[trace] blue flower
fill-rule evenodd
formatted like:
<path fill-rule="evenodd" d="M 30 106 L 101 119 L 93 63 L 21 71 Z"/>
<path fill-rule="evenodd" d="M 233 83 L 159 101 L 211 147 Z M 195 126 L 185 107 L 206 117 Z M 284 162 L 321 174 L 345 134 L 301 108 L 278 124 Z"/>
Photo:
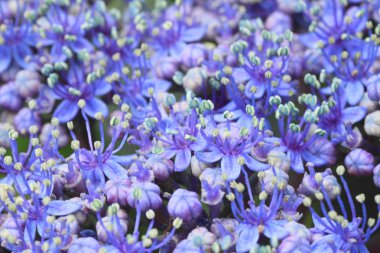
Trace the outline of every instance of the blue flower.
<path fill-rule="evenodd" d="M 259 194 L 259 202 L 257 206 L 253 199 L 249 183 L 248 176 L 245 179 L 249 197 L 248 208 L 245 208 L 243 192 L 240 189 L 239 183 L 233 182 L 230 187 L 226 186 L 230 196 L 233 193 L 235 197 L 230 199 L 232 212 L 235 217 L 240 223 L 236 228 L 237 237 L 236 250 L 238 252 L 247 252 L 256 247 L 259 239 L 262 234 L 267 238 L 278 239 L 282 239 L 290 233 L 283 227 L 289 222 L 286 220 L 276 219 L 279 210 L 283 202 L 284 190 L 285 185 L 281 184 L 281 183 L 275 186 L 269 205 L 265 204 L 269 194 L 263 191 Z"/>
<path fill-rule="evenodd" d="M 108 115 L 108 109 L 105 103 L 97 97 L 107 94 L 110 91 L 111 87 L 108 83 L 104 82 L 102 79 L 94 81 L 91 85 L 86 82 L 86 74 L 83 68 L 78 65 L 72 64 L 69 69 L 66 76 L 63 77 L 65 81 L 57 81 L 58 83 L 54 84 L 52 90 L 56 97 L 63 100 L 57 107 L 54 112 L 54 117 L 58 118 L 60 122 L 64 123 L 73 119 L 77 114 L 79 110 L 78 101 L 83 100 L 85 105 L 82 109 L 84 113 L 94 118 L 96 113 L 99 112 L 106 116 Z"/>
<path fill-rule="evenodd" d="M 353 124 L 358 122 L 363 119 L 366 114 L 367 110 L 365 107 L 360 106 L 346 107 L 346 96 L 344 92 L 344 89 L 340 87 L 337 91 L 332 94 L 333 100 L 329 101 L 334 101 L 334 105 L 329 108 L 329 112 L 321 116 L 318 124 L 320 128 L 325 130 L 331 137 L 332 143 L 336 144 L 346 140 L 350 129 L 347 128 L 347 125 Z"/>
<path fill-rule="evenodd" d="M 36 45 L 36 35 L 32 27 L 32 24 L 25 22 L 20 25 L 15 24 L 11 22 L 5 22 L 4 26 L 6 30 L 0 31 L 0 73 L 8 69 L 11 64 L 13 59 L 16 64 L 20 67 L 26 69 L 34 68 L 31 62 L 33 56 L 33 52 L 32 47 Z"/>
<path fill-rule="evenodd" d="M 188 26 L 184 21 L 180 19 L 171 20 L 164 17 L 163 16 L 163 20 L 157 22 L 158 26 L 153 28 L 151 32 L 153 36 L 153 40 L 151 42 L 152 46 L 155 50 L 154 62 L 158 61 L 161 57 L 166 56 L 170 56 L 179 57 L 186 48 L 186 43 L 199 41 L 204 35 L 206 31 L 205 27 L 201 25 L 196 25 Z"/>
<path fill-rule="evenodd" d="M 207 163 L 214 163 L 221 160 L 221 166 L 222 174 L 225 174 L 229 180 L 233 180 L 239 177 L 243 165 L 246 165 L 250 169 L 256 171 L 265 170 L 269 168 L 269 166 L 258 161 L 250 155 L 251 150 L 255 144 L 261 141 L 263 137 L 261 132 L 257 128 L 253 127 L 249 129 L 245 128 L 241 128 L 235 123 L 226 122 L 228 123 L 222 123 L 215 127 L 211 127 L 205 130 L 201 130 L 203 138 L 207 141 L 207 146 L 204 150 L 196 152 L 195 155 L 199 161 Z"/>
<path fill-rule="evenodd" d="M 113 125 L 113 135 L 111 141 L 107 147 L 105 145 L 104 128 L 103 130 L 102 116 L 98 117 L 101 140 L 94 143 L 92 143 L 92 135 L 90 131 L 88 118 L 85 117 L 87 135 L 89 142 L 90 150 L 84 148 L 80 148 L 80 143 L 77 139 L 75 134 L 73 131 L 74 126 L 73 125 L 69 128 L 70 134 L 74 139 L 71 144 L 71 146 L 74 151 L 75 160 L 74 165 L 80 169 L 85 180 L 92 183 L 86 185 L 90 192 L 95 192 L 98 188 L 103 189 L 105 185 L 105 176 L 110 179 L 117 181 L 118 180 L 124 180 L 129 178 L 128 171 L 122 166 L 129 166 L 133 161 L 133 155 L 116 155 L 124 146 L 128 136 L 128 132 L 124 132 L 122 136 L 122 140 L 118 146 L 116 146 L 117 139 L 120 135 L 120 130 Z"/>
<path fill-rule="evenodd" d="M 356 200 L 361 204 L 362 210 L 362 218 L 357 216 L 357 211 L 346 181 L 343 177 L 344 170 L 345 170 L 343 166 L 338 166 L 337 171 L 342 183 L 343 188 L 348 200 L 349 205 L 349 209 L 346 208 L 339 194 L 337 198 L 342 215 L 340 215 L 333 205 L 323 185 L 321 185 L 321 191 L 317 192 L 315 195 L 320 204 L 323 216 L 318 214 L 311 205 L 311 201 L 309 198 L 305 198 L 303 204 L 307 206 L 312 214 L 314 226 L 311 230 L 311 232 L 319 235 L 312 245 L 312 250 L 320 252 L 321 250 L 329 252 L 343 251 L 358 252 L 369 252 L 365 245 L 371 235 L 380 225 L 380 220 L 375 221 L 374 219 L 367 220 L 367 212 L 364 201 L 365 201 L 365 195 L 363 194 L 356 195 Z M 380 199 L 378 195 L 375 198 L 378 210 L 380 211 Z M 352 210 L 350 215 L 347 210 Z M 336 191 L 340 192 L 339 187 Z"/>
<path fill-rule="evenodd" d="M 50 55 L 52 60 L 56 62 L 61 62 L 73 56 L 73 52 L 78 54 L 83 51 L 89 52 L 93 50 L 93 46 L 85 37 L 86 30 L 84 30 L 82 26 L 85 22 L 85 16 L 83 12 L 79 12 L 76 17 L 60 8 L 58 5 L 52 4 L 44 17 L 40 22 L 42 30 L 42 38 L 39 42 L 44 46 L 51 46 Z M 80 8 L 83 9 L 83 3 Z"/>

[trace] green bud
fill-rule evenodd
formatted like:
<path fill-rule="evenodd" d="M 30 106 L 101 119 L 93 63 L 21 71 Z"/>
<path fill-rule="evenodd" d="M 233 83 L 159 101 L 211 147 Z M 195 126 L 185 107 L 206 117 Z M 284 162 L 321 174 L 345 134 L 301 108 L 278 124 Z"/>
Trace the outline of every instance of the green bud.
<path fill-rule="evenodd" d="M 277 105 L 281 104 L 282 100 L 281 102 L 281 97 L 277 95 L 275 96 L 271 96 L 269 100 L 269 102 L 271 106 L 276 105 Z"/>
<path fill-rule="evenodd" d="M 246 110 L 247 114 L 251 115 L 249 116 L 254 116 L 255 114 L 255 108 L 251 105 L 246 105 Z"/>
<path fill-rule="evenodd" d="M 92 210 L 96 212 L 100 210 L 103 206 L 103 202 L 102 201 L 98 199 L 94 199 L 91 203 L 90 205 Z"/>
<path fill-rule="evenodd" d="M 201 104 L 201 107 L 205 110 L 212 110 L 214 109 L 214 105 L 211 100 L 203 100 Z"/>
<path fill-rule="evenodd" d="M 285 39 L 289 41 L 292 41 L 293 39 L 293 32 L 289 30 L 286 30 L 284 34 Z"/>
<path fill-rule="evenodd" d="M 72 53 L 71 49 L 66 46 L 63 46 L 62 50 L 65 55 L 69 58 L 72 58 L 73 57 L 73 53 Z"/>
<path fill-rule="evenodd" d="M 168 107 L 170 107 L 174 105 L 176 101 L 176 99 L 174 95 L 172 94 L 168 94 L 165 99 L 165 105 Z"/>
<path fill-rule="evenodd" d="M 193 98 L 195 99 L 191 99 L 189 102 L 189 105 L 190 109 L 195 109 L 199 107 L 200 105 L 199 99 L 197 98 Z"/>
<path fill-rule="evenodd" d="M 54 73 L 51 73 L 47 79 L 47 84 L 48 82 L 49 87 L 53 88 L 58 81 L 59 77 L 58 74 Z"/>
<path fill-rule="evenodd" d="M 244 137 L 248 136 L 249 132 L 247 128 L 246 127 L 242 127 L 240 130 L 239 135 L 240 133 L 240 136 Z"/>
<path fill-rule="evenodd" d="M 325 83 L 327 74 L 326 75 L 326 70 L 324 69 L 322 69 L 320 75 L 319 76 L 319 80 L 321 83 Z"/>
<path fill-rule="evenodd" d="M 287 56 L 289 55 L 289 51 L 290 51 L 288 47 L 280 47 L 277 52 L 277 55 L 280 56 Z"/>
<path fill-rule="evenodd" d="M 86 78 L 86 83 L 89 84 L 93 83 L 97 78 L 97 74 L 94 72 L 90 73 L 89 73 Z"/>
<path fill-rule="evenodd" d="M 300 126 L 298 124 L 292 123 L 289 125 L 289 129 L 293 132 L 300 132 L 301 130 Z"/>
<path fill-rule="evenodd" d="M 325 136 L 326 135 L 326 131 L 322 129 L 317 129 L 314 131 L 314 135 L 315 134 L 319 136 Z"/>
<path fill-rule="evenodd" d="M 255 56 L 251 57 L 249 59 L 251 63 L 257 66 L 260 66 L 261 62 L 260 58 L 259 58 Z"/>
<path fill-rule="evenodd" d="M 158 121 L 159 120 L 155 117 L 149 117 L 151 118 L 147 118 L 145 119 L 143 124 L 146 130 L 151 131 L 153 130 L 156 125 Z"/>
<path fill-rule="evenodd" d="M 43 68 L 41 70 L 42 74 L 46 76 L 47 76 L 52 73 L 54 69 L 52 64 L 48 63 L 46 64 L 44 64 Z"/>
<path fill-rule="evenodd" d="M 183 78 L 184 76 L 182 72 L 176 71 L 174 74 L 174 76 L 172 78 L 175 83 L 179 85 L 183 84 Z"/>

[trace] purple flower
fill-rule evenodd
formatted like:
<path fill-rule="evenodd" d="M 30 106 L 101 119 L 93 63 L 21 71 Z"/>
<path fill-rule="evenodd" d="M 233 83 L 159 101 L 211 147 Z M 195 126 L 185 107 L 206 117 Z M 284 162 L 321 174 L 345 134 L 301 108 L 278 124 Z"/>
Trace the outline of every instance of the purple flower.
<path fill-rule="evenodd" d="M 296 236 L 289 236 L 282 241 L 277 250 L 278 250 L 279 253 L 283 253 L 302 252 L 311 252 L 311 246 L 309 241 L 305 238 L 300 238 Z"/>
<path fill-rule="evenodd" d="M 67 72 L 63 83 L 59 82 L 53 86 L 52 90 L 57 97 L 63 100 L 57 107 L 54 112 L 54 117 L 58 118 L 60 122 L 64 123 L 71 120 L 75 117 L 79 110 L 78 101 L 84 101 L 83 113 L 93 118 L 97 112 L 101 112 L 104 116 L 108 116 L 108 109 L 105 103 L 97 97 L 107 94 L 110 90 L 111 86 L 101 80 L 98 80 L 91 84 L 86 83 L 86 74 L 83 66 L 72 64 Z"/>
<path fill-rule="evenodd" d="M 97 253 L 100 248 L 100 246 L 99 242 L 95 239 L 91 237 L 86 237 L 84 238 L 77 238 L 72 242 L 68 251 L 70 253 L 84 252 L 93 253 Z"/>
<path fill-rule="evenodd" d="M 201 44 L 189 44 L 184 50 L 182 54 L 181 62 L 186 68 L 190 68 L 198 66 L 205 60 L 207 59 L 208 55 L 208 53 L 205 47 Z"/>
<path fill-rule="evenodd" d="M 240 128 L 237 124 L 228 122 L 220 124 L 216 128 L 211 127 L 210 129 L 202 130 L 202 135 L 209 145 L 203 150 L 195 153 L 196 158 L 201 162 L 210 163 L 221 161 L 222 174 L 226 174 L 229 180 L 233 180 L 239 177 L 241 169 L 244 164 L 250 169 L 254 171 L 266 170 L 269 166 L 258 161 L 250 156 L 250 152 L 252 147 L 262 139 L 262 135 L 257 128 L 248 129 L 244 127 Z"/>
<path fill-rule="evenodd" d="M 15 80 L 15 84 L 20 95 L 25 98 L 29 98 L 34 96 L 41 88 L 40 76 L 37 71 L 29 70 L 22 70 L 17 73 Z"/>
<path fill-rule="evenodd" d="M 22 99 L 14 83 L 7 83 L 9 84 L 2 85 L 0 88 L 0 105 L 1 107 L 12 111 L 16 111 L 22 107 L 22 103 L 23 103 Z"/>
<path fill-rule="evenodd" d="M 204 26 L 188 26 L 181 20 L 175 20 L 173 21 L 167 20 L 157 23 L 161 26 L 152 29 L 153 38 L 152 45 L 155 49 L 155 58 L 157 62 L 162 56 L 166 56 L 179 57 L 186 48 L 186 43 L 191 42 L 195 42 L 201 39 L 205 33 L 206 30 Z"/>
<path fill-rule="evenodd" d="M 210 205 L 215 205 L 221 202 L 225 194 L 224 190 L 223 192 L 225 182 L 222 180 L 222 176 L 221 169 L 219 168 L 208 168 L 203 171 L 199 177 L 200 180 L 202 185 L 202 191 L 201 198 L 202 202 L 207 204 Z"/>
<path fill-rule="evenodd" d="M 125 206 L 127 203 L 127 199 L 128 193 L 130 190 L 130 184 L 129 180 L 124 180 L 117 178 L 114 180 L 108 180 L 105 185 L 104 189 L 107 200 L 110 203 L 118 203 L 122 206 Z"/>
<path fill-rule="evenodd" d="M 365 194 L 358 194 L 355 199 L 361 204 L 363 218 L 357 216 L 357 209 L 355 206 L 350 192 L 347 183 L 343 177 L 344 171 L 344 166 L 338 166 L 337 171 L 342 183 L 343 188 L 348 200 L 349 208 L 346 208 L 340 195 L 337 197 L 342 215 L 339 216 L 338 209 L 334 209 L 332 202 L 323 187 L 315 195 L 320 205 L 322 212 L 322 216 L 317 213 L 311 205 L 311 198 L 305 198 L 303 202 L 306 207 L 308 207 L 312 215 L 314 226 L 311 231 L 316 236 L 312 244 L 312 250 L 315 251 L 332 251 L 331 252 L 339 250 L 343 251 L 360 252 L 368 252 L 365 244 L 368 240 L 370 236 L 380 225 L 380 220 L 371 219 L 371 221 L 367 220 L 367 213 L 365 205 Z M 375 200 L 379 210 L 380 197 L 376 195 Z M 327 203 L 328 211 L 326 208 L 326 203 Z M 352 213 L 348 213 L 349 209 Z"/>
<path fill-rule="evenodd" d="M 317 123 L 317 113 L 316 109 L 308 109 L 304 114 L 299 124 L 291 123 L 287 126 L 285 122 L 285 117 L 289 118 L 287 122 L 290 122 L 294 119 L 298 119 L 299 109 L 295 107 L 293 103 L 289 103 L 285 105 L 279 105 L 276 114 L 276 118 L 278 119 L 281 139 L 278 141 L 282 144 L 276 150 L 285 151 L 291 163 L 291 168 L 298 173 L 304 173 L 304 166 L 303 159 L 318 166 L 321 166 L 333 162 L 335 158 L 334 155 L 335 150 L 333 145 L 323 137 L 327 133 L 321 129 L 311 130 L 314 123 Z"/>
<path fill-rule="evenodd" d="M 237 252 L 246 252 L 255 247 L 256 247 L 260 236 L 263 234 L 268 238 L 281 239 L 288 235 L 288 231 L 286 231 L 284 227 L 288 221 L 279 219 L 277 219 L 278 212 L 283 202 L 285 184 L 279 183 L 274 189 L 270 200 L 267 207 L 266 202 L 269 194 L 263 190 L 259 195 L 259 203 L 256 205 L 252 195 L 251 189 L 247 173 L 245 171 L 245 186 L 247 187 L 249 199 L 247 209 L 244 205 L 244 189 L 239 184 L 235 182 L 230 185 L 226 185 L 228 192 L 227 198 L 230 200 L 232 213 L 240 223 L 236 228 L 237 238 L 236 248 Z M 233 193 L 234 197 L 230 199 L 230 197 Z M 264 171 L 259 173 L 263 175 Z M 263 180 L 261 180 L 261 184 L 263 185 Z"/>
<path fill-rule="evenodd" d="M 36 46 L 36 35 L 32 28 L 32 24 L 26 22 L 23 24 L 19 25 L 12 22 L 5 22 L 5 30 L 0 35 L 0 73 L 8 69 L 11 64 L 13 59 L 16 64 L 20 67 L 25 69 L 29 69 L 33 67 L 33 64 L 30 62 L 33 56 L 32 50 L 32 46 Z"/>
<path fill-rule="evenodd" d="M 72 57 L 73 52 L 78 53 L 82 51 L 92 51 L 93 47 L 89 41 L 85 37 L 85 31 L 82 27 L 85 22 L 85 16 L 83 12 L 80 12 L 75 16 L 65 11 L 57 5 L 54 4 L 50 5 L 44 18 L 40 22 L 43 33 L 42 39 L 39 42 L 44 46 L 51 46 L 50 54 L 53 61 L 60 62 Z M 79 7 L 83 9 L 84 5 L 83 4 Z"/>
<path fill-rule="evenodd" d="M 319 127 L 326 131 L 331 137 L 332 143 L 336 144 L 346 140 L 350 130 L 347 126 L 350 124 L 354 124 L 358 122 L 364 118 L 367 111 L 365 107 L 360 106 L 346 107 L 346 96 L 342 88 L 338 88 L 338 91 L 334 92 L 332 96 L 335 102 L 333 106 L 329 107 L 329 112 L 322 115 L 318 123 Z"/>
<path fill-rule="evenodd" d="M 347 155 L 345 159 L 345 164 L 347 167 L 349 173 L 357 176 L 368 175 L 372 174 L 374 166 L 374 159 L 373 155 L 365 150 L 358 148 L 357 148 L 353 150 L 348 154 Z"/>
<path fill-rule="evenodd" d="M 168 203 L 168 211 L 171 216 L 181 218 L 183 221 L 188 222 L 194 220 L 200 216 L 202 212 L 202 206 L 197 194 L 193 192 L 182 189 L 177 189 L 173 194 L 170 199 Z"/>
<path fill-rule="evenodd" d="M 112 155 L 110 151 L 107 151 L 103 154 L 98 151 L 92 152 L 85 149 L 81 149 L 76 152 L 76 159 L 77 165 L 81 170 L 85 179 L 91 182 L 91 188 L 95 189 L 98 187 L 104 188 L 105 184 L 105 175 L 110 179 L 127 179 L 128 177 L 127 171 L 119 163 L 118 158 Z"/>
<path fill-rule="evenodd" d="M 147 211 L 148 209 L 152 209 L 154 210 L 159 208 L 162 204 L 162 200 L 160 196 L 160 188 L 155 184 L 150 182 L 146 182 L 140 183 L 137 182 L 132 184 L 129 191 L 128 190 L 127 200 L 129 205 L 135 208 L 139 208 L 142 211 Z"/>
<path fill-rule="evenodd" d="M 376 186 L 380 188 L 380 165 L 378 165 L 374 168 L 373 173 L 373 180 Z"/>

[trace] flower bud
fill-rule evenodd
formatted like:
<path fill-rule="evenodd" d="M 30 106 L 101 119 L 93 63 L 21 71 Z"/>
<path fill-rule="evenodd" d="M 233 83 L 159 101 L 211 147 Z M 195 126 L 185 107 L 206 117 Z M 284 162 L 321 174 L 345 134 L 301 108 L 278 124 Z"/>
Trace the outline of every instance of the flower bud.
<path fill-rule="evenodd" d="M 269 169 L 264 171 L 264 176 L 262 180 L 262 182 L 264 189 L 266 193 L 271 194 L 273 193 L 275 187 L 280 183 L 287 185 L 289 178 L 288 174 L 285 171 L 277 169 L 273 169 L 275 170 L 275 175 L 273 171 L 274 170 Z"/>
<path fill-rule="evenodd" d="M 311 247 L 310 243 L 306 238 L 295 236 L 289 236 L 282 241 L 277 250 L 278 250 L 279 253 L 283 253 L 302 252 L 311 252 Z"/>
<path fill-rule="evenodd" d="M 23 108 L 18 112 L 14 118 L 13 124 L 15 125 L 16 130 L 20 132 L 23 136 L 29 132 L 29 128 L 33 125 L 37 126 L 39 129 L 41 126 L 41 119 L 39 115 L 33 111 L 27 108 Z"/>
<path fill-rule="evenodd" d="M 162 205 L 162 200 L 160 196 L 160 189 L 156 184 L 149 182 L 143 182 L 141 183 L 134 183 L 128 192 L 127 199 L 128 204 L 133 207 L 136 208 L 137 205 L 139 205 L 142 212 L 143 211 L 144 212 L 150 209 L 156 210 L 158 208 Z M 135 191 L 139 191 L 138 195 Z M 140 190 L 135 190 L 138 189 Z"/>
<path fill-rule="evenodd" d="M 18 92 L 22 97 L 27 98 L 34 96 L 39 90 L 40 89 L 42 85 L 40 81 L 40 77 L 38 73 L 32 70 L 22 70 L 17 73 L 15 80 L 15 85 Z"/>
<path fill-rule="evenodd" d="M 379 164 L 374 168 L 373 175 L 373 180 L 375 185 L 379 188 L 380 188 L 380 164 Z"/>
<path fill-rule="evenodd" d="M 107 200 L 108 203 L 118 203 L 122 206 L 125 206 L 127 203 L 127 199 L 128 191 L 130 190 L 129 187 L 128 182 L 125 180 L 116 180 L 118 179 L 113 180 L 111 179 L 106 182 L 104 190 Z"/>
<path fill-rule="evenodd" d="M 367 115 L 365 119 L 364 128 L 367 134 L 373 136 L 380 137 L 380 111 L 376 111 Z"/>
<path fill-rule="evenodd" d="M 202 245 L 206 252 L 210 252 L 211 250 L 212 245 L 216 240 L 217 239 L 215 235 L 207 230 L 205 227 L 197 227 L 191 231 L 187 238 L 189 240 L 195 241 L 197 237 L 200 238 L 201 238 L 201 247 Z"/>
<path fill-rule="evenodd" d="M 83 238 L 75 238 L 72 243 L 71 241 L 70 247 L 68 251 L 68 253 L 91 252 L 98 252 L 99 248 L 100 250 L 100 245 L 98 241 L 92 237 L 85 237 Z"/>
<path fill-rule="evenodd" d="M 286 30 L 291 29 L 292 21 L 289 15 L 279 11 L 276 11 L 271 14 L 268 17 L 265 21 L 265 27 L 273 32 L 277 34 L 281 34 L 286 31 Z"/>
<path fill-rule="evenodd" d="M 107 216 L 102 218 L 103 227 L 99 220 L 96 224 L 96 229 L 99 240 L 103 242 L 107 242 L 108 240 L 108 235 L 106 230 L 107 230 L 112 233 L 111 234 L 117 238 L 122 238 L 127 231 L 128 227 L 128 217 L 127 213 L 123 210 L 119 208 L 116 215 Z"/>
<path fill-rule="evenodd" d="M 358 148 L 353 150 L 345 157 L 345 164 L 349 173 L 353 175 L 358 175 L 356 176 L 364 175 L 368 175 L 372 173 L 374 166 L 374 158 L 372 154 L 362 149 Z"/>
<path fill-rule="evenodd" d="M 205 70 L 203 68 L 199 67 L 196 67 L 189 69 L 183 78 L 183 86 L 186 90 L 190 90 L 195 92 L 199 92 L 201 89 L 203 84 L 206 80 L 207 78 L 207 74 Z"/>
<path fill-rule="evenodd" d="M 379 102 L 380 100 L 380 75 L 374 75 L 368 79 L 366 83 L 367 87 L 367 92 L 369 99 L 375 102 Z"/>
<path fill-rule="evenodd" d="M 178 61 L 177 59 L 173 57 L 174 58 L 169 57 L 165 57 L 165 58 L 160 59 L 160 61 L 156 64 L 155 69 L 156 74 L 158 78 L 163 79 L 171 79 L 175 74 L 175 73 L 178 69 Z"/>
<path fill-rule="evenodd" d="M 168 211 L 170 215 L 174 217 L 178 217 L 182 219 L 186 222 L 192 221 L 201 215 L 202 211 L 202 206 L 199 200 L 197 193 L 189 191 L 182 189 L 177 189 L 173 194 L 170 199 L 168 203 Z"/>
<path fill-rule="evenodd" d="M 364 93 L 364 94 L 359 104 L 359 106 L 365 107 L 367 109 L 367 113 L 369 113 L 374 112 L 377 108 L 378 103 L 374 102 L 368 97 L 368 93 Z"/>
<path fill-rule="evenodd" d="M 191 169 L 192 173 L 195 177 L 199 177 L 202 173 L 207 167 L 207 164 L 202 162 L 198 161 L 195 156 L 192 156 L 191 161 Z"/>
<path fill-rule="evenodd" d="M 189 44 L 185 49 L 182 54 L 181 63 L 187 68 L 191 68 L 199 66 L 206 58 L 207 60 L 207 51 L 205 47 L 201 44 Z"/>
<path fill-rule="evenodd" d="M 290 168 L 290 161 L 288 157 L 287 157 L 285 153 L 278 151 L 270 151 L 268 155 L 268 163 L 275 168 L 279 170 L 281 170 L 285 172 L 288 172 Z"/>
<path fill-rule="evenodd" d="M 174 170 L 174 165 L 172 161 L 168 159 L 161 158 L 158 156 L 152 155 L 146 162 L 146 167 L 152 170 L 155 178 L 156 179 L 160 181 L 166 181 L 173 174 Z"/>

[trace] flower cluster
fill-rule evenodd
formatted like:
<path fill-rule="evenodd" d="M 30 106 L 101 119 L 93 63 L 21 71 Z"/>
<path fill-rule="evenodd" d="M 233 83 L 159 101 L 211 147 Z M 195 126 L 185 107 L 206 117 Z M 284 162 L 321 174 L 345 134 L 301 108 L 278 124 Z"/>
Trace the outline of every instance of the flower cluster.
<path fill-rule="evenodd" d="M 380 143 L 380 3 L 376 0 L 135 0 L 7 0 L 0 3 L 0 252 L 91 252 L 132 253 L 155 252 L 198 253 L 243 252 L 368 252 L 376 250 L 380 224 Z"/>

